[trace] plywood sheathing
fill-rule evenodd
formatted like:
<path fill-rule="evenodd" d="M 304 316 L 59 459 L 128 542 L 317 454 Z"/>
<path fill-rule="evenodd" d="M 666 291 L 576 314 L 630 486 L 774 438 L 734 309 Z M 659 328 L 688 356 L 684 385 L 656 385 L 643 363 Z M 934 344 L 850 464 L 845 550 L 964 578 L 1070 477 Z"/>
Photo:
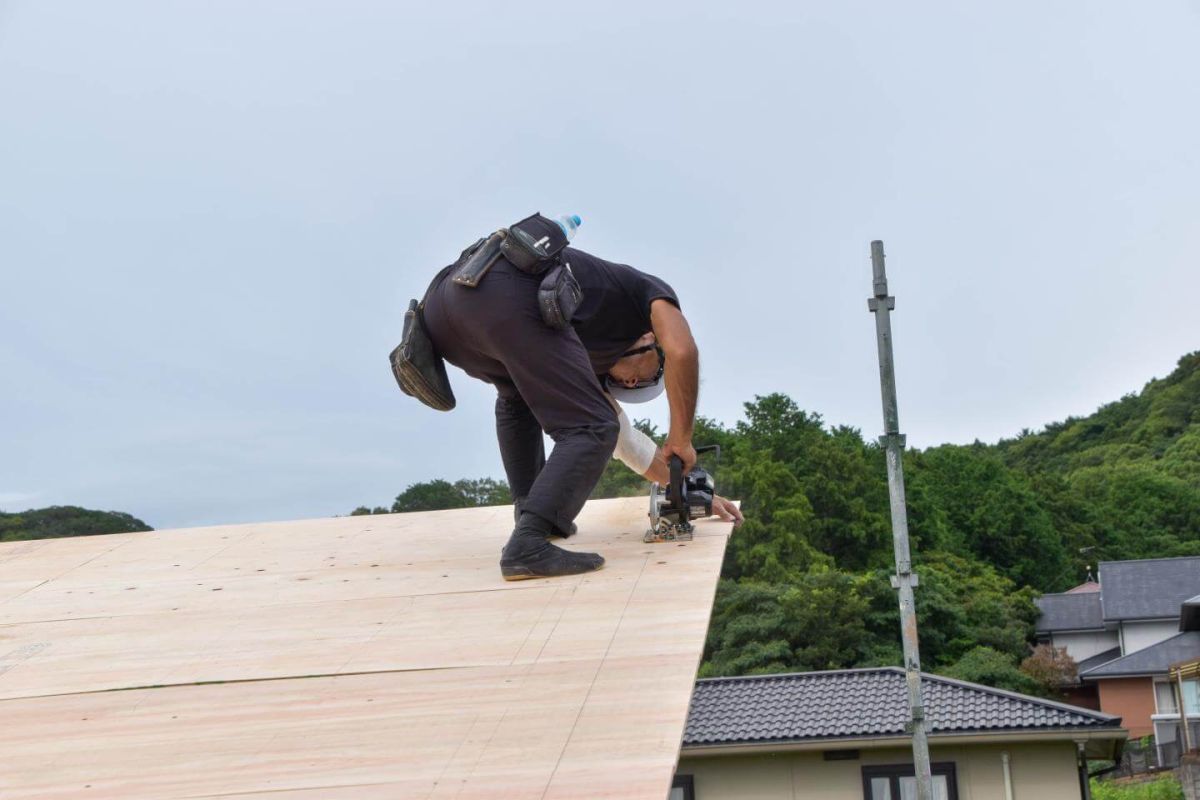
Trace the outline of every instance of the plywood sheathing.
<path fill-rule="evenodd" d="M 498 576 L 498 554 L 512 524 L 508 507 L 138 533 L 0 545 L 0 798 L 294 797 L 299 798 L 664 798 L 670 785 L 729 526 L 705 520 L 687 545 L 644 545 L 645 499 L 590 502 L 579 521 L 580 534 L 564 546 L 603 552 L 607 568 L 590 576 L 506 583 Z"/>

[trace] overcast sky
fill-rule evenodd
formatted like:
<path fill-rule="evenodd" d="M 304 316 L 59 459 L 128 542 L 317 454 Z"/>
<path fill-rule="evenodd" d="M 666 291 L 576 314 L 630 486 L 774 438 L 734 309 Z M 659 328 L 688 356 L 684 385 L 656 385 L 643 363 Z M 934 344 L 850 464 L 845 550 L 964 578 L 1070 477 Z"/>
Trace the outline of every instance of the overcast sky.
<path fill-rule="evenodd" d="M 701 413 L 732 424 L 752 396 L 781 390 L 828 421 L 878 435 L 881 420 L 870 290 L 869 241 L 884 239 L 893 295 L 901 426 L 913 446 L 995 439 L 1093 409 L 1168 373 L 1182 354 L 1200 348 L 1197 301 L 1200 210 L 1200 2 L 682 3 L 48 2 L 0 2 L 0 510 L 62 504 L 127 511 L 158 527 L 325 516 L 383 503 L 420 479 L 503 476 L 492 426 L 492 388 L 452 372 L 459 409 L 439 415 L 399 393 L 387 364 L 407 301 L 470 241 L 535 210 L 583 216 L 577 246 L 657 274 L 675 286 L 702 351 Z M 666 426 L 666 400 L 632 411 Z"/>

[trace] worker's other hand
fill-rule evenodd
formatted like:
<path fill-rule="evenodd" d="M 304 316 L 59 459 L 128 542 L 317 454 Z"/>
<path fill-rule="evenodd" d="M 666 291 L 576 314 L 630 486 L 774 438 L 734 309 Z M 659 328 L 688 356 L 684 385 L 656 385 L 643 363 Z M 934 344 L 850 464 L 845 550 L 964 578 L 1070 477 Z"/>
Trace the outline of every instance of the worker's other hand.
<path fill-rule="evenodd" d="M 722 497 L 714 495 L 713 499 L 712 508 L 713 515 L 718 516 L 724 521 L 732 521 L 735 528 L 739 527 L 745 519 L 737 505 L 730 501 Z"/>
<path fill-rule="evenodd" d="M 669 437 L 662 447 L 662 456 L 669 466 L 671 455 L 677 455 L 683 461 L 683 474 L 685 475 L 695 466 L 697 459 L 697 454 L 690 440 L 685 441 L 681 443 L 672 442 Z"/>

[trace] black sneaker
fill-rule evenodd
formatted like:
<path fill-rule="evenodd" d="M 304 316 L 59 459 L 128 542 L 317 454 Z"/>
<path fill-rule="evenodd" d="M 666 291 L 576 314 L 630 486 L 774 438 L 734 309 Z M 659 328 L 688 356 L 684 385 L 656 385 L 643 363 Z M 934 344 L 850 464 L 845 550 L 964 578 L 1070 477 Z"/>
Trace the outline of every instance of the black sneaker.
<path fill-rule="evenodd" d="M 541 538 L 515 532 L 503 550 L 500 563 L 502 577 L 509 581 L 574 575 L 595 571 L 603 567 L 605 561 L 600 554 L 569 551 L 554 545 Z"/>

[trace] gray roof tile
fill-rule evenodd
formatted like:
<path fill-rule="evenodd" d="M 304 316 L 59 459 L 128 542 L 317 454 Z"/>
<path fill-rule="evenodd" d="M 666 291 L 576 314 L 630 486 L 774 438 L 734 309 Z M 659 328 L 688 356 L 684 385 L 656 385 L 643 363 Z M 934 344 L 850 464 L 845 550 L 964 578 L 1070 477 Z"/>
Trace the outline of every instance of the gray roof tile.
<path fill-rule="evenodd" d="M 1178 634 L 1170 638 L 1125 656 L 1094 667 L 1086 671 L 1080 670 L 1080 678 L 1088 680 L 1100 678 L 1141 675 L 1166 674 L 1171 665 L 1180 662 L 1200 658 L 1200 632 L 1193 631 Z"/>
<path fill-rule="evenodd" d="M 1046 594 L 1034 601 L 1042 612 L 1036 624 L 1038 633 L 1075 630 L 1097 630 L 1105 628 L 1101 602 L 1102 594 L 1095 592 L 1077 593 Z"/>
<path fill-rule="evenodd" d="M 1200 557 L 1175 558 L 1109 562 L 1100 562 L 1099 576 L 1102 589 L 1103 617 L 1107 620 L 1178 618 L 1181 604 L 1200 592 Z"/>
<path fill-rule="evenodd" d="M 688 746 L 876 737 L 903 735 L 907 716 L 907 692 L 903 670 L 896 667 L 698 680 L 683 741 Z M 1027 730 L 1108 728 L 1120 726 L 1120 717 L 924 673 L 922 683 L 931 734 Z"/>

